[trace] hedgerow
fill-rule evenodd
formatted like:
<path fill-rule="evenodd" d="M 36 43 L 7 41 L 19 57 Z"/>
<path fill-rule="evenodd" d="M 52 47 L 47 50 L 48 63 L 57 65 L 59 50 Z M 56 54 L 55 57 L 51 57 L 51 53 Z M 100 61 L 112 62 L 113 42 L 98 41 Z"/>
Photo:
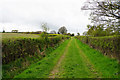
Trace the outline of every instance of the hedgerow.
<path fill-rule="evenodd" d="M 7 39 L 2 41 L 2 63 L 5 64 L 10 63 L 8 62 L 14 61 L 19 58 L 25 58 L 27 56 L 39 54 L 43 51 L 45 51 L 46 48 L 51 47 L 58 43 L 59 42 L 63 39 L 68 38 L 62 35 L 61 35 L 59 36 L 58 36 L 50 38 L 46 37 L 42 37 L 34 39 L 35 38 L 31 39 L 33 38 L 20 38 L 12 40 L 7 40 Z"/>
<path fill-rule="evenodd" d="M 120 60 L 120 36 L 112 36 L 98 37 L 83 36 L 79 36 L 79 38 L 77 35 L 76 39 L 77 38 L 84 43 L 88 44 L 89 46 L 96 49 L 100 51 L 105 55 L 109 55 L 108 56 L 116 58 Z"/>

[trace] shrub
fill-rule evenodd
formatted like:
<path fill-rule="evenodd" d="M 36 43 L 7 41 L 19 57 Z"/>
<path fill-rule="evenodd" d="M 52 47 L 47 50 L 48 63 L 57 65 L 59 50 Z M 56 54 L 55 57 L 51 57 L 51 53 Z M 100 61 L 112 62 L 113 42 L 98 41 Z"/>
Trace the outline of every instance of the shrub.
<path fill-rule="evenodd" d="M 118 59 L 120 58 L 120 36 L 113 36 L 99 37 L 89 37 L 91 36 L 87 37 L 85 36 L 81 36 L 79 37 L 75 37 L 77 38 L 84 43 L 85 43 L 91 46 L 91 47 L 96 49 L 100 51 L 105 55 L 107 55 L 111 57 L 114 57 Z"/>
<path fill-rule="evenodd" d="M 3 33 L 5 33 L 5 30 L 3 30 Z"/>
<path fill-rule="evenodd" d="M 43 51 L 50 46 L 53 46 L 59 42 L 63 39 L 68 38 L 64 36 L 58 36 L 51 38 L 46 37 L 48 36 L 42 36 L 42 37 L 35 39 L 27 38 L 23 38 L 12 40 L 6 40 L 6 39 L 2 41 L 2 56 L 3 56 L 2 60 L 3 64 L 6 64 L 12 61 L 16 61 L 15 60 L 22 57 L 23 58 L 27 56 L 33 55 L 37 55 L 34 53 L 38 53 L 38 49 L 39 49 L 41 53 Z"/>

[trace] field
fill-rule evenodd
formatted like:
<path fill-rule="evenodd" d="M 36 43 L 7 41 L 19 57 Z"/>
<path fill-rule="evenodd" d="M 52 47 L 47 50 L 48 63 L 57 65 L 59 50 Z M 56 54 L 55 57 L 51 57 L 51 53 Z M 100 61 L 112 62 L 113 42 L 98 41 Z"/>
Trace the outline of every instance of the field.
<path fill-rule="evenodd" d="M 83 43 L 79 40 L 77 38 L 68 36 L 51 34 L 47 37 L 49 37 L 48 39 L 45 35 L 31 34 L 30 34 L 10 33 L 4 33 L 3 35 L 2 33 L 3 48 L 2 52 L 3 56 L 3 65 L 2 69 L 3 74 L 3 78 L 116 78 L 120 77 L 119 72 L 119 62 L 117 59 L 108 57 L 103 55 L 101 52 L 92 48 L 91 49 L 89 45 Z M 11 41 L 6 41 L 6 40 L 10 40 Z M 38 37 L 43 36 L 40 38 Z"/>
<path fill-rule="evenodd" d="M 37 34 L 28 34 L 16 33 L 0 33 L 0 35 L 2 35 L 0 38 L 5 39 L 10 39 L 23 38 L 38 38 L 40 36 Z"/>

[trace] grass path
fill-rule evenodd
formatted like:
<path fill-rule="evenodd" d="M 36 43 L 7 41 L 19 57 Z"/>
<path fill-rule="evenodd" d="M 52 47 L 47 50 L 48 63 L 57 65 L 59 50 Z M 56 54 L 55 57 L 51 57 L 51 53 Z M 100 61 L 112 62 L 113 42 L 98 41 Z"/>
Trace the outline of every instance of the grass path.
<path fill-rule="evenodd" d="M 114 59 L 111 59 L 105 56 L 104 56 L 99 52 L 89 47 L 89 46 L 82 43 L 78 40 L 74 38 L 67 40 L 61 44 L 58 48 L 51 53 L 42 60 L 37 63 L 34 64 L 30 66 L 30 67 L 20 74 L 14 77 L 17 78 L 117 78 L 118 76 L 118 61 Z"/>
<path fill-rule="evenodd" d="M 83 55 L 81 55 L 81 53 L 79 49 L 75 39 L 73 38 L 69 47 L 68 46 L 68 51 L 65 56 L 65 57 L 62 61 L 60 67 L 58 68 L 59 70 L 58 69 L 59 72 L 55 74 L 55 77 L 53 78 L 91 78 L 96 77 L 95 74 L 92 73 L 90 68 L 88 66 L 87 68 L 86 61 Z"/>
<path fill-rule="evenodd" d="M 57 63 L 54 67 L 52 71 L 51 70 L 49 78 L 55 78 L 56 77 L 56 73 L 60 73 L 59 72 L 58 68 L 59 69 L 61 65 L 61 63 L 65 57 L 65 54 L 68 53 L 68 47 L 70 46 L 70 42 L 72 41 L 69 41 L 68 45 L 67 45 L 63 54 L 60 58 Z"/>
<path fill-rule="evenodd" d="M 64 52 L 64 51 L 70 40 L 67 40 L 65 41 L 55 50 L 43 59 L 40 61 L 30 66 L 30 67 L 20 74 L 14 77 L 15 78 L 48 78 L 49 77 L 49 73 L 53 70 L 54 67 L 57 63 L 60 58 Z"/>
<path fill-rule="evenodd" d="M 91 73 L 94 74 L 95 77 L 100 78 L 102 77 L 100 77 L 101 75 L 100 71 L 99 73 L 98 73 L 94 66 L 90 61 L 88 58 L 81 49 L 79 45 L 78 45 L 76 41 L 75 42 L 77 47 L 79 51 L 80 55 L 82 59 L 86 65 L 90 70 Z"/>

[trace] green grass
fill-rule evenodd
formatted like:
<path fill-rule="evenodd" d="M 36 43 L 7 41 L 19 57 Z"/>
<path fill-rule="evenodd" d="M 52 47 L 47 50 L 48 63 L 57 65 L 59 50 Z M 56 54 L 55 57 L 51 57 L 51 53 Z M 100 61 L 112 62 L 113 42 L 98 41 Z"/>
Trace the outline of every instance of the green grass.
<path fill-rule="evenodd" d="M 57 36 L 61 34 L 59 34 L 49 34 L 49 36 Z"/>
<path fill-rule="evenodd" d="M 29 68 L 19 75 L 14 77 L 17 78 L 44 78 L 48 77 L 50 72 L 57 62 L 57 61 L 63 53 L 66 45 L 68 44 L 69 40 L 66 40 L 66 41 L 62 43 L 60 47 L 59 47 L 50 54 L 40 61 L 35 64 L 31 65 Z"/>
<path fill-rule="evenodd" d="M 7 39 L 15 39 L 18 38 L 16 39 L 21 38 L 38 38 L 40 36 L 37 34 L 29 34 L 17 33 L 0 33 L 0 35 L 2 35 L 0 38 L 2 38 L 2 40 Z"/>
<path fill-rule="evenodd" d="M 119 70 L 118 65 L 118 61 L 116 59 L 112 59 L 106 56 L 102 56 L 104 55 L 100 52 L 96 50 L 89 47 L 88 45 L 84 44 L 78 40 L 77 41 L 77 42 L 81 49 L 87 57 L 88 57 L 91 62 L 100 73 L 102 73 L 102 77 L 105 78 L 117 78 L 118 76 L 118 70 L 119 72 L 118 68 Z"/>
<path fill-rule="evenodd" d="M 39 62 L 32 65 L 30 67 L 20 74 L 14 77 L 17 78 L 47 78 L 51 75 L 51 71 L 54 71 L 54 67 L 56 66 L 64 52 L 66 52 L 64 57 L 58 67 L 56 68 L 58 72 L 57 72 L 54 74 L 56 78 L 99 78 L 97 77 L 104 78 L 118 78 L 118 61 L 114 59 L 109 58 L 103 55 L 98 51 L 89 47 L 88 45 L 84 44 L 78 40 L 74 38 L 73 37 L 70 43 L 67 43 L 71 40 L 67 40 L 63 43 L 55 50 L 50 54 L 40 61 Z M 97 72 L 97 74 L 95 73 L 93 72 Z M 89 66 L 92 65 L 92 67 Z M 67 46 L 68 45 L 70 46 Z M 67 47 L 69 48 L 66 48 Z M 92 68 L 94 69 L 91 69 Z"/>
<path fill-rule="evenodd" d="M 67 52 L 66 57 L 61 64 L 59 75 L 60 78 L 94 78 L 95 76 L 95 75 L 91 73 L 89 69 L 86 65 L 86 64 L 83 60 L 81 54 L 80 56 L 79 48 L 78 50 L 77 46 L 74 45 L 76 45 L 75 40 L 76 39 L 73 39 L 68 49 L 68 54 Z"/>
<path fill-rule="evenodd" d="M 27 58 L 26 56 L 24 60 L 24 58 L 20 58 L 15 61 L 8 64 L 6 64 L 2 65 L 2 72 L 3 76 L 1 77 L 6 78 L 12 78 L 16 75 L 19 74 L 26 69 L 27 69 L 27 68 L 29 65 L 34 63 L 35 62 L 39 61 L 41 59 L 39 55 L 39 58 L 38 58 L 34 56 L 31 57 L 27 56 Z M 26 65 L 25 66 L 25 64 L 26 64 Z"/>
<path fill-rule="evenodd" d="M 35 63 L 45 58 L 43 57 L 38 53 L 35 53 L 34 57 L 33 55 L 31 56 L 27 56 L 24 58 L 20 58 L 7 64 L 2 65 L 2 72 L 3 76 L 1 77 L 6 78 L 13 78 L 14 76 L 19 74 L 29 67 L 30 65 Z M 59 44 L 60 46 L 62 42 L 61 42 L 57 44 L 53 47 L 50 47 L 45 50 L 45 54 L 48 55 L 58 47 L 59 47 Z"/>

